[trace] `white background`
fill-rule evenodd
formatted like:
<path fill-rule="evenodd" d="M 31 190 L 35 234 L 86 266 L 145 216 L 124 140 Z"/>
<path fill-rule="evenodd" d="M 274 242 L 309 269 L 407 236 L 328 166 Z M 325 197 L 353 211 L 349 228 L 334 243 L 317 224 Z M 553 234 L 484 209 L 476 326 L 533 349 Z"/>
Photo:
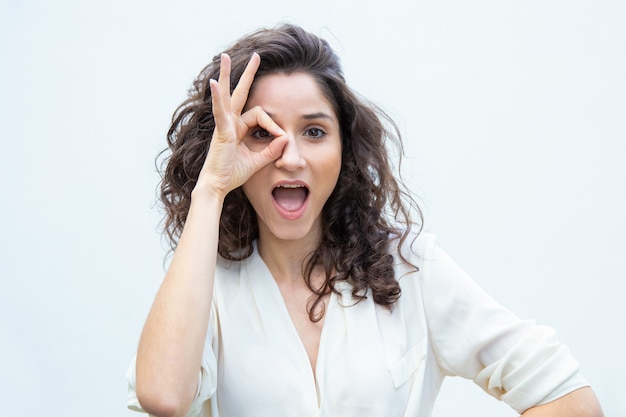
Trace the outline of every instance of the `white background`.
<path fill-rule="evenodd" d="M 291 1 L 28 1 L 0 1 L 0 185 L 0 408 L 5 416 L 128 416 L 124 372 L 136 348 L 140 330 L 163 273 L 164 248 L 158 230 L 160 214 L 154 203 L 158 177 L 152 162 L 163 145 L 169 120 L 199 70 L 228 43 L 254 29 L 288 20 L 328 39 L 342 57 L 348 82 L 358 91 L 388 111 L 401 126 L 406 144 L 405 177 L 426 209 L 426 229 L 438 235 L 441 245 L 492 295 L 520 315 L 555 327 L 581 363 L 608 416 L 625 416 L 626 286 L 626 164 L 626 3 L 621 0 L 519 1 L 320 1 L 301 3 Z M 514 416 L 514 412 L 467 381 L 451 379 L 444 384 L 434 416 Z"/>

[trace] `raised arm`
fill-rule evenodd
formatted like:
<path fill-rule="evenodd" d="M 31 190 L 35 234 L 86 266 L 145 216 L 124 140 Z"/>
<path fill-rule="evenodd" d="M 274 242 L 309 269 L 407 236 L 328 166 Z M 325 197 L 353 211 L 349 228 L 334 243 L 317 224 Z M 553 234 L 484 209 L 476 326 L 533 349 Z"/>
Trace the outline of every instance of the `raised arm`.
<path fill-rule="evenodd" d="M 136 366 L 136 391 L 138 400 L 145 411 L 155 416 L 184 416 L 197 392 L 198 379 L 211 308 L 214 277 L 217 257 L 219 223 L 224 199 L 227 193 L 243 184 L 254 172 L 279 157 L 285 142 L 284 133 L 265 112 L 258 108 L 242 112 L 260 60 L 258 55 L 254 53 L 231 97 L 230 94 L 230 58 L 226 55 L 222 56 L 219 81 L 211 80 L 210 85 L 216 126 L 208 154 L 192 194 L 191 203 L 184 228 L 170 266 L 157 294 L 140 338 Z M 242 140 L 249 130 L 258 124 L 276 136 L 261 152 L 249 152 Z"/>

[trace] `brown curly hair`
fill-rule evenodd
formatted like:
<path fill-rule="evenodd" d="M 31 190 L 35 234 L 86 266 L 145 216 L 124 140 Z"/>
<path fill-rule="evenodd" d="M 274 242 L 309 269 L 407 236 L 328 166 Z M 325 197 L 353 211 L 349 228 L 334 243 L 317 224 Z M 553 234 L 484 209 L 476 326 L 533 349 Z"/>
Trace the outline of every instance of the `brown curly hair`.
<path fill-rule="evenodd" d="M 342 143 L 342 165 L 338 182 L 322 212 L 323 233 L 319 246 L 303 263 L 303 273 L 307 285 L 314 294 L 308 306 L 310 320 L 317 321 L 323 316 L 322 299 L 331 291 L 336 292 L 335 283 L 346 280 L 352 287 L 352 296 L 356 303 L 366 298 L 369 292 L 377 304 L 391 308 L 400 296 L 401 290 L 394 273 L 391 245 L 395 239 L 401 245 L 414 225 L 409 214 L 416 209 L 420 233 L 423 217 L 421 211 L 402 182 L 400 175 L 394 176 L 386 144 L 395 144 L 401 158 L 403 152 L 400 134 L 396 125 L 381 109 L 356 95 L 346 84 L 338 58 L 327 42 L 295 25 L 282 25 L 272 29 L 261 29 L 242 38 L 225 51 L 232 58 L 231 87 L 235 87 L 252 53 L 260 54 L 261 62 L 255 79 L 271 73 L 305 72 L 312 75 L 334 108 L 340 123 Z M 167 135 L 168 147 L 159 156 L 171 152 L 162 163 L 166 164 L 160 187 L 160 197 L 165 209 L 164 229 L 174 250 L 184 226 L 191 201 L 191 195 L 209 148 L 214 127 L 209 80 L 219 78 L 220 53 L 200 73 L 189 92 L 189 98 L 177 108 Z M 252 243 L 258 236 L 258 224 L 255 212 L 240 187 L 226 195 L 220 221 L 218 252 L 224 259 L 236 261 L 249 257 L 253 251 Z M 321 287 L 315 289 L 310 280 L 315 266 L 323 266 L 327 278 Z M 399 258 L 407 262 L 398 249 Z"/>

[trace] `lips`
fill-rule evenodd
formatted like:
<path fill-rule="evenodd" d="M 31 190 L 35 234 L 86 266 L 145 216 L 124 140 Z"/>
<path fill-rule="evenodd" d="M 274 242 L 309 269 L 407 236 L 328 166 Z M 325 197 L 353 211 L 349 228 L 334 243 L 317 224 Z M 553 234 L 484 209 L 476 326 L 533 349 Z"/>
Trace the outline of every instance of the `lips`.
<path fill-rule="evenodd" d="M 272 192 L 274 203 L 277 209 L 284 217 L 292 219 L 299 217 L 304 211 L 309 194 L 309 189 L 304 184 L 294 183 L 285 183 L 275 187 Z"/>

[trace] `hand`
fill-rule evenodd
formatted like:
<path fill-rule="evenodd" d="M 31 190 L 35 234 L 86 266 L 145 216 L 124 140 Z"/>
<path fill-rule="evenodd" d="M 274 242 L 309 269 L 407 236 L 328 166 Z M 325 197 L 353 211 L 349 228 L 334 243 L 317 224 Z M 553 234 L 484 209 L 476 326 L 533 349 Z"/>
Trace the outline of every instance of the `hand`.
<path fill-rule="evenodd" d="M 232 190 L 244 184 L 253 174 L 264 166 L 279 158 L 287 141 L 285 133 L 271 118 L 265 111 L 259 107 L 252 108 L 242 114 L 255 75 L 260 63 L 260 56 L 254 52 L 231 97 L 230 92 L 230 79 L 231 61 L 228 55 L 222 54 L 219 81 L 210 80 L 215 127 L 208 154 L 201 171 L 194 191 L 207 188 L 215 191 L 223 197 Z M 258 152 L 251 152 L 242 140 L 252 127 L 260 126 L 276 137 Z"/>

